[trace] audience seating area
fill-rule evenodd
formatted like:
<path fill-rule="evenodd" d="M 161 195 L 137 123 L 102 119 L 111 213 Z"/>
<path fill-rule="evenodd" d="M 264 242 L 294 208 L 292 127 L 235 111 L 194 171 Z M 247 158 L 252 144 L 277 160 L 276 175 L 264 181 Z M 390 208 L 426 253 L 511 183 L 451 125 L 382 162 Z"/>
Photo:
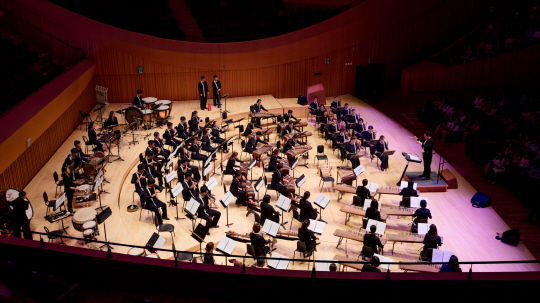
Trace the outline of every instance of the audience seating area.
<path fill-rule="evenodd" d="M 173 12 L 168 6 L 167 0 L 154 0 L 150 1 L 144 0 L 88 0 L 84 1 L 74 0 L 48 0 L 54 3 L 79 14 L 100 22 L 123 29 L 140 33 L 168 39 L 179 40 L 185 40 L 184 32 L 179 29 L 178 21 L 174 17 Z"/>

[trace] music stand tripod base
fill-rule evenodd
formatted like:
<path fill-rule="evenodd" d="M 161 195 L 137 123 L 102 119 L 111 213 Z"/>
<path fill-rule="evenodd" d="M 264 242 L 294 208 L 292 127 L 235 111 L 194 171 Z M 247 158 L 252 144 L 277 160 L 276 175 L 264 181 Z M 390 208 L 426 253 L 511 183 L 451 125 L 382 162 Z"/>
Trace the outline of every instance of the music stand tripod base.
<path fill-rule="evenodd" d="M 127 208 L 127 211 L 130 212 L 136 212 L 138 210 L 138 206 L 134 204 L 131 204 L 133 205 L 129 205 Z"/>

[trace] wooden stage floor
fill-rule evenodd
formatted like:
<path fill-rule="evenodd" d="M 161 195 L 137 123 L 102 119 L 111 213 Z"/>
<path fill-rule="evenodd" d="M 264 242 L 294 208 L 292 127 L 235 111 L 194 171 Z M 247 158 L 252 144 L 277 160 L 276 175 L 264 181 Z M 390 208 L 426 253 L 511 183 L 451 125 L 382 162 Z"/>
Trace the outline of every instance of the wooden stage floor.
<path fill-rule="evenodd" d="M 449 163 L 445 165 L 457 176 L 459 189 L 452 189 L 444 193 L 422 193 L 421 197 L 428 197 L 433 218 L 430 223 L 436 223 L 440 235 L 444 237 L 444 243 L 441 249 L 454 252 L 461 261 L 486 261 L 535 260 L 525 245 L 515 247 L 504 244 L 495 239 L 496 233 L 510 229 L 492 208 L 479 209 L 471 207 L 470 199 L 476 191 Z M 104 187 L 111 194 L 102 194 L 103 204 L 111 207 L 113 214 L 106 222 L 108 241 L 144 246 L 156 229 L 148 212 L 144 210 L 139 221 L 139 211 L 131 213 L 126 211 L 126 207 L 131 204 L 134 187 L 130 182 L 131 175 L 135 170 L 139 153 L 143 153 L 147 145 L 143 137 L 147 133 L 142 129 L 140 144 L 121 147 L 120 154 L 125 161 L 114 161 L 107 166 L 106 178 L 111 182 Z M 395 155 L 390 158 L 388 171 L 382 172 L 377 168 L 375 158 L 372 163 L 368 158 L 361 158 L 361 162 L 366 169 L 360 179 L 365 178 L 382 186 L 395 186 L 406 164 L 401 152 L 421 153 L 421 147 L 415 143 L 409 131 L 366 103 L 350 95 L 340 96 L 343 105 L 346 101 L 355 108 L 369 125 L 373 125 L 379 135 L 385 135 L 391 150 L 396 150 Z M 338 238 L 332 235 L 336 229 L 357 230 L 361 224 L 360 217 L 354 217 L 344 226 L 345 214 L 339 211 L 341 207 L 352 203 L 352 194 L 345 194 L 343 199 L 337 202 L 337 193 L 332 192 L 331 183 L 326 183 L 321 191 L 332 199 L 322 217 L 328 222 L 317 248 L 315 259 L 331 259 L 336 255 L 357 257 L 362 245 L 349 240 L 336 250 Z M 61 166 L 75 140 L 81 140 L 86 131 L 77 128 L 25 189 L 34 209 L 34 217 L 31 222 L 31 229 L 43 232 L 45 226 L 52 230 L 59 229 L 59 223 L 51 224 L 44 219 L 46 209 L 42 197 L 43 191 L 47 192 L 50 198 L 54 197 L 55 187 L 53 176 L 54 171 L 60 172 Z M 218 229 L 211 229 L 211 234 L 205 240 L 218 242 L 228 229 L 240 233 L 249 233 L 254 221 L 253 215 L 246 216 L 246 208 L 229 205 L 229 221 L 234 223 L 230 228 L 226 227 L 226 212 L 218 201 L 219 210 L 222 214 Z M 275 109 L 298 106 L 293 98 L 279 100 L 269 95 L 248 97 L 228 98 L 227 107 L 231 114 L 249 112 L 249 105 L 261 98 L 266 109 Z M 176 210 L 170 205 L 168 209 L 170 221 L 165 221 L 175 226 L 175 248 L 184 251 L 199 244 L 189 236 L 190 220 L 175 220 Z M 397 244 L 392 256 L 392 243 L 387 243 L 383 254 L 397 261 L 417 261 L 421 244 Z M 311 191 L 311 203 L 320 191 L 317 169 L 313 159 L 317 151 L 313 150 L 308 161 L 310 168 L 297 168 L 296 176 L 304 174 L 309 178 L 301 189 Z M 540 265 L 532 264 L 474 265 L 474 271 L 540 271 Z M 193 110 L 199 110 L 199 101 L 174 102 L 170 121 L 177 125 L 182 115 L 189 118 Z M 313 147 L 323 145 L 332 165 L 341 165 L 337 157 L 318 135 L 314 126 L 311 122 L 307 129 L 313 133 L 307 143 Z M 410 219 L 391 216 L 387 222 L 387 233 L 409 233 Z M 278 240 L 276 252 L 291 258 L 296 247 L 295 241 Z M 399 196 L 383 195 L 381 199 L 384 207 L 397 206 L 400 200 Z M 219 109 L 213 108 L 211 112 L 203 111 L 199 116 L 214 119 L 219 117 Z M 238 243 L 233 254 L 242 255 L 247 251 L 244 243 Z M 288 269 L 308 270 L 308 263 L 296 263 Z M 219 199 L 223 194 L 223 188 L 220 183 L 212 192 Z M 163 248 L 172 248 L 170 233 L 161 233 L 167 241 Z M 82 237 L 81 233 L 70 226 L 67 231 L 71 236 Z M 422 171 L 422 164 L 410 164 L 409 171 Z M 255 167 L 252 175 L 256 180 L 262 173 L 262 168 Z M 114 252 L 127 253 L 127 247 L 115 247 Z M 67 240 L 68 245 L 84 245 L 81 241 Z M 292 213 L 284 213 L 289 229 Z M 274 207 L 276 200 L 275 191 L 269 191 Z M 120 109 L 120 104 L 110 104 L 109 110 Z M 225 258 L 216 258 L 216 264 L 225 264 Z M 432 170 L 437 171 L 437 159 L 433 159 Z M 226 176 L 224 181 L 228 188 L 232 177 Z M 172 254 L 161 253 L 161 258 L 171 258 Z M 295 221 L 292 230 L 297 230 L 300 224 Z M 236 129 L 232 129 L 226 136 L 237 133 Z M 160 200 L 166 201 L 165 194 L 161 193 Z M 98 207 L 100 203 L 91 203 L 90 207 Z M 151 131 L 164 132 L 165 127 Z M 240 151 L 240 144 L 235 144 L 235 150 Z M 67 218 L 64 223 L 69 226 L 71 219 Z M 393 266 L 391 271 L 398 271 L 398 266 Z M 113 147 L 113 154 L 117 154 L 117 148 Z M 470 266 L 462 266 L 463 270 L 468 270 Z M 215 176 L 219 183 L 222 176 Z M 264 186 L 261 190 L 261 198 L 265 190 Z M 99 239 L 104 240 L 102 231 Z M 135 194 L 135 204 L 139 199 Z M 248 260 L 248 266 L 254 261 Z M 75 211 L 80 206 L 74 205 Z M 122 182 L 126 173 L 128 177 Z M 270 141 L 274 142 L 275 134 Z M 181 212 L 179 217 L 185 217 Z"/>

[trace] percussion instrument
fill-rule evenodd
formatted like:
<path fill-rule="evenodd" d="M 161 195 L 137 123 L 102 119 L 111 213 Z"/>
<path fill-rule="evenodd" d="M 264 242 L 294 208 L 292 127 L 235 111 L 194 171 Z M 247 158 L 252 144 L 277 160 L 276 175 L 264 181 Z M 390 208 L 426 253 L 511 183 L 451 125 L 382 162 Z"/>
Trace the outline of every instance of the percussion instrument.
<path fill-rule="evenodd" d="M 9 188 L 11 189 L 6 190 L 5 195 L 5 199 L 7 202 L 11 202 L 19 198 L 19 191 L 15 189 Z M 33 214 L 34 214 L 32 205 L 28 200 L 28 210 L 27 208 L 26 213 L 28 220 L 31 220 L 33 218 Z M 13 207 L 11 206 L 10 205 L 10 209 L 13 210 Z"/>
<path fill-rule="evenodd" d="M 143 121 L 146 122 L 151 122 L 153 113 L 153 110 L 149 109 L 144 109 L 146 110 L 142 110 L 143 117 Z"/>
<path fill-rule="evenodd" d="M 144 257 L 146 254 L 146 250 L 141 248 L 140 248 L 133 247 L 128 250 L 128 255 L 135 256 L 139 256 Z"/>
<path fill-rule="evenodd" d="M 77 211 L 72 218 L 72 224 L 75 229 L 79 231 L 84 231 L 83 225 L 87 222 L 96 220 L 96 213 L 95 209 L 91 208 L 84 208 L 82 209 Z"/>
<path fill-rule="evenodd" d="M 96 169 L 95 166 L 89 163 L 85 163 L 83 167 L 84 173 L 89 176 L 93 175 L 94 174 Z"/>
<path fill-rule="evenodd" d="M 145 257 L 150 258 L 155 258 L 160 259 L 159 255 L 156 253 L 152 253 L 145 255 Z"/>
<path fill-rule="evenodd" d="M 78 186 L 77 191 L 76 189 L 76 194 L 79 195 L 85 195 L 89 193 L 90 189 L 90 185 L 86 184 Z"/>
<path fill-rule="evenodd" d="M 160 101 L 156 101 L 155 104 L 158 105 L 165 105 L 170 107 L 172 106 L 172 102 L 169 100 L 158 100 Z"/>
<path fill-rule="evenodd" d="M 59 211 L 61 212 L 53 213 L 51 214 L 45 217 L 45 218 L 48 222 L 53 223 L 63 219 L 71 215 L 70 214 L 70 213 L 66 211 Z"/>
<path fill-rule="evenodd" d="M 158 99 L 154 97 L 144 97 L 146 98 L 142 98 L 143 103 L 144 101 L 144 105 L 147 109 L 151 109 L 154 105 L 155 103 Z"/>
<path fill-rule="evenodd" d="M 158 119 L 164 120 L 168 118 L 170 113 L 170 109 L 169 106 L 165 105 L 162 105 L 155 109 L 157 116 Z"/>
<path fill-rule="evenodd" d="M 132 106 L 132 107 L 127 108 L 125 112 L 125 119 L 128 124 L 130 124 L 136 121 L 137 120 L 135 118 L 139 119 L 137 121 L 142 121 L 144 116 L 143 117 L 143 112 L 137 107 Z"/>
<path fill-rule="evenodd" d="M 83 237 L 86 239 L 90 239 L 94 237 L 94 230 L 92 229 L 87 229 L 83 231 Z"/>
<path fill-rule="evenodd" d="M 85 222 L 82 227 L 84 229 L 82 230 L 87 230 L 91 229 L 92 230 L 96 230 L 97 226 L 97 225 L 96 221 L 87 221 L 89 222 Z"/>
<path fill-rule="evenodd" d="M 112 127 L 113 132 L 117 132 L 119 131 L 126 132 L 128 127 L 128 125 L 126 124 L 119 124 L 121 125 L 116 125 Z"/>
<path fill-rule="evenodd" d="M 115 137 L 115 134 L 105 134 L 103 135 L 96 141 L 101 142 L 107 142 L 111 140 Z"/>

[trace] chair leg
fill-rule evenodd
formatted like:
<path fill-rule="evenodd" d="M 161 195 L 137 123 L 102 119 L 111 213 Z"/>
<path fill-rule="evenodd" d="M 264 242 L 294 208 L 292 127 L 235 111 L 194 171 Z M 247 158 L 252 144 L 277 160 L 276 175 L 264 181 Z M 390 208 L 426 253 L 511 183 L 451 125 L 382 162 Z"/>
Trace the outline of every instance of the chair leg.
<path fill-rule="evenodd" d="M 295 255 L 296 251 L 295 250 L 293 253 L 293 266 L 294 264 Z"/>

